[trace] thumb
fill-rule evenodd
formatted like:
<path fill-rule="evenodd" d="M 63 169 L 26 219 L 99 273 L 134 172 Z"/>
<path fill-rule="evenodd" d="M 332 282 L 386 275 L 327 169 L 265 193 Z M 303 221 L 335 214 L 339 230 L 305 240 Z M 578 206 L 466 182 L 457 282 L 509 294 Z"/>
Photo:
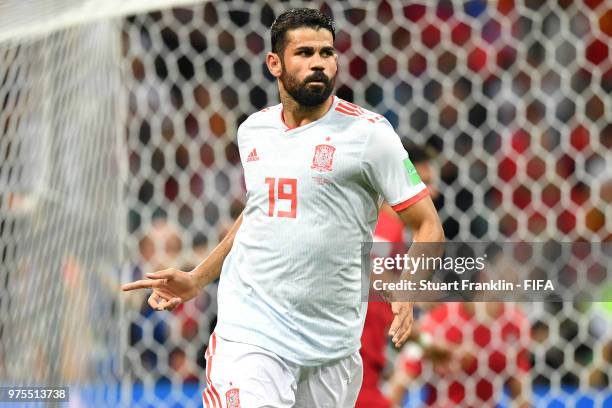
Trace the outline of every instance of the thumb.
<path fill-rule="evenodd" d="M 166 301 L 160 302 L 159 306 L 161 310 L 172 310 L 182 303 L 182 299 L 178 297 L 174 297 Z"/>

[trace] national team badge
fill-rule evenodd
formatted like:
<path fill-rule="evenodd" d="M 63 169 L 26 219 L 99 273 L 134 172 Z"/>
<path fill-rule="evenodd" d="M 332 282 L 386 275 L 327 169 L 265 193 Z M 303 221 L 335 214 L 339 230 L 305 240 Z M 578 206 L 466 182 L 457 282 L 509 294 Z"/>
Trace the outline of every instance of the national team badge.
<path fill-rule="evenodd" d="M 225 395 L 226 395 L 226 402 L 227 408 L 240 408 L 239 389 L 237 388 L 232 388 L 227 391 Z"/>
<path fill-rule="evenodd" d="M 316 145 L 311 168 L 320 172 L 325 172 L 332 171 L 333 160 L 333 156 L 336 149 L 333 146 L 325 144 Z"/>

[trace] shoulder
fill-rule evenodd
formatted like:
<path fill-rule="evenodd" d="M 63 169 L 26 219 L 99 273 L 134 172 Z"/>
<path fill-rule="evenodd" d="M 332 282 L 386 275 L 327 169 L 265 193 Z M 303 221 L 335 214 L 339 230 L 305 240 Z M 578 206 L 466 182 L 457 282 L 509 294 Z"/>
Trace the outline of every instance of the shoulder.
<path fill-rule="evenodd" d="M 271 106 L 267 107 L 248 116 L 247 119 L 242 122 L 238 128 L 238 133 L 243 132 L 250 129 L 256 128 L 276 126 L 280 119 L 281 110 L 282 106 L 281 104 Z"/>
<path fill-rule="evenodd" d="M 358 124 L 361 126 L 365 126 L 369 128 L 375 128 L 382 125 L 392 128 L 390 124 L 383 115 L 377 113 L 362 107 L 356 104 L 348 102 L 342 99 L 338 98 L 338 101 L 335 106 L 334 110 L 338 118 L 338 119 Z"/>
<path fill-rule="evenodd" d="M 363 136 L 364 142 L 375 143 L 379 142 L 381 138 L 397 137 L 396 133 L 389 121 L 382 115 L 357 105 L 338 98 L 338 102 L 335 104 L 334 111 L 335 116 L 333 120 L 344 128 L 350 128 L 355 129 L 356 133 Z"/>

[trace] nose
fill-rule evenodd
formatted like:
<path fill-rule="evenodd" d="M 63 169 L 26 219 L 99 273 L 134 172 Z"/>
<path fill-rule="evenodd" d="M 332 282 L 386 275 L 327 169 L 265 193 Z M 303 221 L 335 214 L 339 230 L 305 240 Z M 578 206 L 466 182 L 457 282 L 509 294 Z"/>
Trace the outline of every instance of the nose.
<path fill-rule="evenodd" d="M 323 58 L 317 53 L 316 53 L 311 57 L 310 62 L 310 69 L 314 71 L 320 71 L 324 70 Z"/>

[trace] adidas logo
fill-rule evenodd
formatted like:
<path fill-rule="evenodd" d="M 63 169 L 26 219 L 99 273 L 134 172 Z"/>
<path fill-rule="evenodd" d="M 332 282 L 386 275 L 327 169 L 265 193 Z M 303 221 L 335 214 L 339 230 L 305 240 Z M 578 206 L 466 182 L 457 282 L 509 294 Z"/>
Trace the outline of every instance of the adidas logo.
<path fill-rule="evenodd" d="M 249 154 L 247 158 L 247 162 L 258 161 L 259 159 L 256 149 L 254 148 Z"/>

